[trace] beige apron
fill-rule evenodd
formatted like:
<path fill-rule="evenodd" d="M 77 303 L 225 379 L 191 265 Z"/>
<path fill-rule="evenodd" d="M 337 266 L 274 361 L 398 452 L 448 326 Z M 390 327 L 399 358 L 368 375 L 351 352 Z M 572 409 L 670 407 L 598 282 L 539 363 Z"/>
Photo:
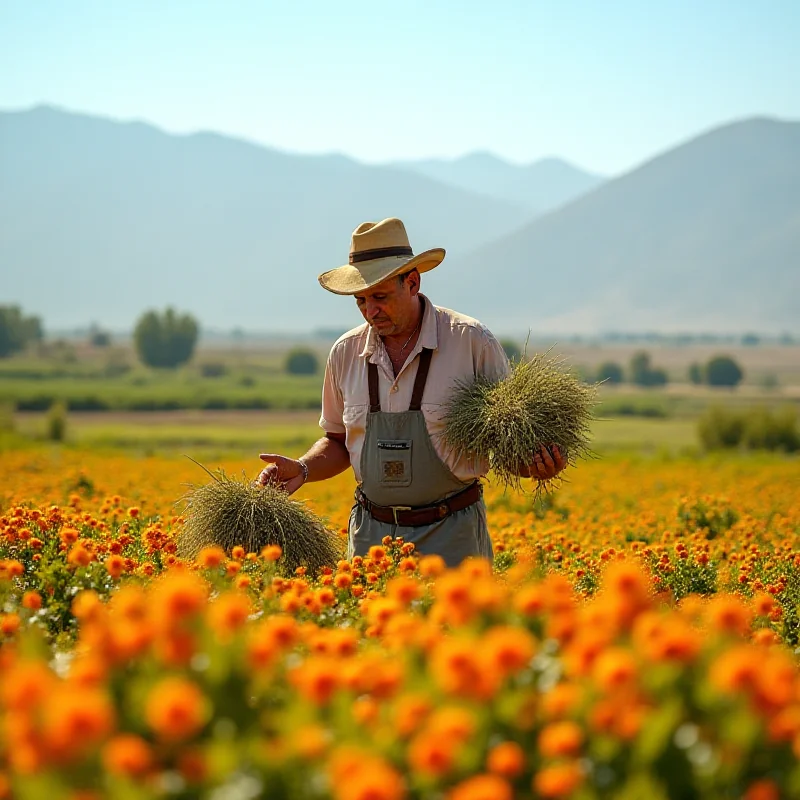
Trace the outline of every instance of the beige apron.
<path fill-rule="evenodd" d="M 372 503 L 383 506 L 417 507 L 433 505 L 465 489 L 470 484 L 459 480 L 441 460 L 434 449 L 421 408 L 421 403 L 433 350 L 423 349 L 418 358 L 417 373 L 409 411 L 389 413 L 381 411 L 378 390 L 378 370 L 376 364 L 368 363 L 370 411 L 368 415 L 360 464 L 362 479 L 361 490 Z M 449 566 L 455 566 L 470 555 L 493 559 L 493 552 L 487 526 L 485 506 L 482 497 L 478 502 L 430 525 L 408 527 L 377 521 L 358 502 L 352 509 L 349 524 L 349 556 L 366 554 L 371 546 L 380 544 L 384 536 L 399 537 L 415 544 L 417 553 L 426 554 L 440 554 Z"/>

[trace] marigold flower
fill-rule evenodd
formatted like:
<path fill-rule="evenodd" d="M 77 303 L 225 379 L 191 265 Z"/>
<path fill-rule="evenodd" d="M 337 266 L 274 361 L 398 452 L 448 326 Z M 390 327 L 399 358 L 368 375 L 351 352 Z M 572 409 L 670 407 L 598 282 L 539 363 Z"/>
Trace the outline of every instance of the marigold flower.
<path fill-rule="evenodd" d="M 447 795 L 448 800 L 513 800 L 513 790 L 509 783 L 498 775 L 488 775 L 484 774 L 471 777 L 456 785 Z"/>
<path fill-rule="evenodd" d="M 609 692 L 631 685 L 637 675 L 637 665 L 634 656 L 628 651 L 621 648 L 608 648 L 601 652 L 595 662 L 592 673 L 595 681 L 604 691 Z"/>
<path fill-rule="evenodd" d="M 202 568 L 211 569 L 217 568 L 227 559 L 224 551 L 221 547 L 215 546 L 210 546 L 201 549 L 196 558 L 195 563 Z"/>
<path fill-rule="evenodd" d="M 197 574 L 181 570 L 171 571 L 159 580 L 152 591 L 151 600 L 154 608 L 158 609 L 158 618 L 167 628 L 188 618 L 195 616 L 205 609 L 208 595 L 208 586 Z"/>
<path fill-rule="evenodd" d="M 290 672 L 290 679 L 302 696 L 318 705 L 325 705 L 330 701 L 335 691 L 339 688 L 340 680 L 340 670 L 338 662 L 328 656 L 312 656 L 295 669 Z"/>
<path fill-rule="evenodd" d="M 202 783 L 206 778 L 208 771 L 207 761 L 202 751 L 196 747 L 190 747 L 182 750 L 177 759 L 177 768 L 181 775 L 187 783 L 196 785 Z"/>
<path fill-rule="evenodd" d="M 350 574 L 346 572 L 338 572 L 334 577 L 333 581 L 334 585 L 337 589 L 346 589 L 350 587 L 352 583 L 352 578 Z"/>
<path fill-rule="evenodd" d="M 532 635 L 524 628 L 507 626 L 495 626 L 489 630 L 482 640 L 480 646 L 489 662 L 499 673 L 505 677 L 513 674 L 527 667 L 535 654 L 535 641 Z"/>
<path fill-rule="evenodd" d="M 750 784 L 745 792 L 743 796 L 743 800 L 780 800 L 781 795 L 778 785 L 773 781 L 769 779 L 760 779 Z"/>
<path fill-rule="evenodd" d="M 70 548 L 67 559 L 67 560 L 70 565 L 76 567 L 85 567 L 93 560 L 93 556 L 91 552 L 78 542 Z"/>
<path fill-rule="evenodd" d="M 569 762 L 547 766 L 535 774 L 533 782 L 534 791 L 542 798 L 560 798 L 569 796 L 582 782 L 582 773 L 578 764 L 574 762 Z"/>
<path fill-rule="evenodd" d="M 432 710 L 433 704 L 428 696 L 420 694 L 404 694 L 397 698 L 393 708 L 393 725 L 399 736 L 406 738 L 419 729 Z"/>
<path fill-rule="evenodd" d="M 580 751 L 583 740 L 583 732 L 578 724 L 569 719 L 550 723 L 543 728 L 538 737 L 538 747 L 543 756 L 552 758 L 568 756 L 576 756 Z"/>
<path fill-rule="evenodd" d="M 22 606 L 29 610 L 36 611 L 42 608 L 43 601 L 41 595 L 35 591 L 26 591 L 22 598 Z"/>
<path fill-rule="evenodd" d="M 347 780 L 334 782 L 333 789 L 336 800 L 401 800 L 405 795 L 405 790 L 401 779 L 397 772 L 382 759 L 371 756 L 361 760 L 358 768 Z"/>
<path fill-rule="evenodd" d="M 38 661 L 23 660 L 16 663 L 8 671 L 3 674 L 3 678 L 0 682 L 0 699 L 7 710 L 22 712 L 38 707 L 50 693 L 56 681 L 56 677 L 45 663 Z"/>
<path fill-rule="evenodd" d="M 391 579 L 387 582 L 386 589 L 386 596 L 395 600 L 406 606 L 421 596 L 422 588 L 417 580 L 409 577 L 402 576 Z"/>
<path fill-rule="evenodd" d="M 19 616 L 15 613 L 8 613 L 6 614 L 0 614 L 0 634 L 7 636 L 13 636 L 18 632 L 21 622 Z"/>
<path fill-rule="evenodd" d="M 77 689 L 73 686 L 62 685 L 47 698 L 42 707 L 42 725 L 43 735 L 50 751 L 59 759 L 66 759 L 92 748 L 109 734 L 113 728 L 115 717 L 113 706 L 108 696 L 100 690 L 95 688 Z"/>
<path fill-rule="evenodd" d="M 139 777 L 147 773 L 153 766 L 154 758 L 151 746 L 139 736 L 131 734 L 120 734 L 109 741 L 103 749 L 103 762 L 106 769 L 112 774 L 127 777 Z"/>
<path fill-rule="evenodd" d="M 729 633 L 744 636 L 749 632 L 752 619 L 752 610 L 738 597 L 731 595 L 720 595 L 712 597 L 706 608 L 706 619 L 709 625 L 713 630 L 724 633 Z"/>
<path fill-rule="evenodd" d="M 762 664 L 762 654 L 758 649 L 745 645 L 741 645 L 725 651 L 718 656 L 711 665 L 709 672 L 709 678 L 713 686 L 724 692 L 733 694 L 753 689 Z"/>
<path fill-rule="evenodd" d="M 112 578 L 119 578 L 125 570 L 125 559 L 119 555 L 111 555 L 106 559 L 105 564 L 106 569 Z"/>
<path fill-rule="evenodd" d="M 435 710 L 430 716 L 426 726 L 429 731 L 441 737 L 460 743 L 466 742 L 475 732 L 477 725 L 474 715 L 468 709 L 457 706 L 447 706 Z"/>
<path fill-rule="evenodd" d="M 209 606 L 207 616 L 210 627 L 222 638 L 227 638 L 244 625 L 252 611 L 252 606 L 248 597 L 240 592 L 228 592 L 219 596 Z"/>
<path fill-rule="evenodd" d="M 436 733 L 426 731 L 414 737 L 409 746 L 408 755 L 409 764 L 414 771 L 422 775 L 437 778 L 445 775 L 451 771 L 455 764 L 457 742 L 452 739 L 448 739 Z"/>
<path fill-rule="evenodd" d="M 433 554 L 424 556 L 419 560 L 418 567 L 421 576 L 428 578 L 436 577 L 442 575 L 447 569 L 445 561 L 441 556 Z"/>
<path fill-rule="evenodd" d="M 515 778 L 523 773 L 525 766 L 525 759 L 524 752 L 518 743 L 510 741 L 506 741 L 494 746 L 488 753 L 487 762 L 487 767 L 490 772 L 507 778 Z"/>
<path fill-rule="evenodd" d="M 200 689 L 196 684 L 182 677 L 169 677 L 161 680 L 152 688 L 147 698 L 145 708 L 145 717 L 150 728 L 163 740 L 179 742 L 188 739 L 200 731 L 206 721 L 208 714 L 207 702 Z"/>

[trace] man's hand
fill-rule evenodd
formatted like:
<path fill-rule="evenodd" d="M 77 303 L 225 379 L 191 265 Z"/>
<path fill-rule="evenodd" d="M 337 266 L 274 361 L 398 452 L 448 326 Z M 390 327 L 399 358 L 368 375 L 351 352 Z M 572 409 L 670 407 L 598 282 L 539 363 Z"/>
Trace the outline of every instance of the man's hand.
<path fill-rule="evenodd" d="M 548 480 L 557 476 L 567 466 L 567 460 L 557 445 L 553 444 L 552 445 L 540 447 L 534 455 L 533 460 L 521 474 L 521 477 L 528 477 L 540 480 Z"/>
<path fill-rule="evenodd" d="M 260 459 L 268 464 L 262 471 L 256 481 L 262 485 L 276 485 L 284 489 L 290 495 L 299 489 L 305 482 L 305 474 L 302 466 L 299 461 L 275 454 L 260 454 Z"/>

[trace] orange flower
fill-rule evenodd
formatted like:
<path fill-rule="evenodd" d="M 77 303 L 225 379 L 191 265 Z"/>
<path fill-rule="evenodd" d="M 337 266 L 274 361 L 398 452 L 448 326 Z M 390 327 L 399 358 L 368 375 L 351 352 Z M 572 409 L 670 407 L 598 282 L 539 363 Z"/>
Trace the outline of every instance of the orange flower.
<path fill-rule="evenodd" d="M 129 777 L 139 777 L 147 773 L 152 767 L 154 760 L 152 749 L 148 743 L 140 737 L 132 734 L 121 734 L 109 740 L 103 751 L 103 762 L 107 770 L 114 775 Z"/>
<path fill-rule="evenodd" d="M 442 690 L 450 694 L 467 697 L 488 698 L 495 692 L 502 676 L 486 662 L 473 640 L 452 638 L 441 641 L 434 649 L 429 662 L 429 668 L 435 680 Z"/>
<path fill-rule="evenodd" d="M 215 546 L 210 546 L 201 549 L 196 558 L 195 563 L 202 568 L 213 569 L 220 566 L 227 559 L 224 551 L 221 547 Z"/>
<path fill-rule="evenodd" d="M 248 597 L 240 592 L 228 592 L 217 597 L 208 609 L 207 618 L 210 626 L 220 638 L 227 639 L 247 622 L 249 616 L 252 612 L 252 606 Z"/>
<path fill-rule="evenodd" d="M 497 775 L 476 775 L 456 785 L 447 795 L 448 800 L 513 800 L 513 790 L 507 781 Z"/>
<path fill-rule="evenodd" d="M 50 693 L 56 681 L 56 677 L 46 665 L 39 661 L 26 661 L 18 661 L 13 667 L 4 674 L 0 683 L 0 698 L 7 709 L 14 711 L 27 711 L 40 705 Z"/>
<path fill-rule="evenodd" d="M 340 680 L 340 668 L 337 661 L 327 656 L 312 656 L 290 673 L 290 678 L 302 696 L 318 705 L 324 705 L 328 703 L 339 686 Z"/>
<path fill-rule="evenodd" d="M 543 728 L 538 737 L 538 744 L 539 750 L 543 756 L 551 758 L 569 756 L 576 756 L 580 751 L 583 740 L 583 731 L 577 723 L 569 720 L 564 720 L 550 723 Z"/>
<path fill-rule="evenodd" d="M 0 614 L 0 634 L 7 636 L 13 636 L 18 632 L 21 622 L 19 616 L 14 613 L 8 613 L 6 614 Z"/>
<path fill-rule="evenodd" d="M 93 556 L 91 552 L 78 542 L 70 548 L 67 559 L 67 560 L 70 565 L 76 567 L 85 567 L 93 560 Z"/>
<path fill-rule="evenodd" d="M 426 726 L 429 731 L 442 738 L 461 743 L 466 742 L 475 732 L 477 725 L 474 715 L 467 709 L 457 706 L 445 706 L 434 711 L 430 716 Z"/>
<path fill-rule="evenodd" d="M 529 665 L 535 653 L 535 641 L 532 635 L 524 628 L 507 626 L 495 626 L 483 637 L 481 648 L 489 662 L 502 676 L 506 677 L 520 671 Z"/>
<path fill-rule="evenodd" d="M 717 689 L 727 693 L 736 694 L 743 691 L 751 690 L 755 685 L 761 667 L 762 655 L 758 649 L 745 645 L 741 645 L 730 649 L 720 654 L 711 665 L 709 672 L 710 681 Z"/>
<path fill-rule="evenodd" d="M 113 728 L 115 716 L 113 707 L 107 695 L 98 689 L 92 688 L 79 689 L 62 683 L 47 699 L 42 708 L 42 723 L 43 735 L 49 749 L 57 759 L 66 760 L 93 747 L 108 735 Z"/>
<path fill-rule="evenodd" d="M 775 782 L 769 779 L 761 779 L 754 782 L 748 787 L 743 796 L 743 800 L 780 800 L 780 793 L 779 788 Z"/>
<path fill-rule="evenodd" d="M 338 589 L 346 589 L 351 586 L 352 582 L 352 577 L 349 573 L 343 572 L 338 572 L 334 578 L 334 586 Z"/>
<path fill-rule="evenodd" d="M 595 682 L 606 692 L 630 686 L 637 676 L 637 666 L 634 656 L 628 651 L 621 648 L 609 648 L 600 653 L 594 664 L 593 675 Z"/>
<path fill-rule="evenodd" d="M 207 601 L 208 586 L 199 576 L 189 571 L 171 571 L 159 580 L 152 591 L 151 598 L 152 607 L 157 610 L 156 619 L 166 627 L 170 627 L 186 619 L 195 616 L 205 609 Z"/>
<path fill-rule="evenodd" d="M 752 610 L 738 597 L 731 595 L 720 595 L 713 596 L 706 608 L 706 619 L 709 625 L 713 630 L 724 633 L 729 633 L 744 636 L 749 632 L 752 620 Z"/>
<path fill-rule="evenodd" d="M 386 586 L 386 596 L 395 600 L 405 606 L 409 605 L 421 595 L 422 588 L 416 579 L 404 576 L 400 576 L 389 580 Z"/>
<path fill-rule="evenodd" d="M 112 578 L 119 578 L 125 570 L 125 559 L 119 555 L 111 555 L 106 559 L 105 564 L 106 569 Z"/>
<path fill-rule="evenodd" d="M 152 688 L 146 700 L 145 715 L 148 725 L 164 741 L 183 741 L 195 735 L 204 725 L 208 716 L 207 702 L 198 686 L 185 678 L 177 677 L 169 677 L 161 680 Z"/>
<path fill-rule="evenodd" d="M 443 574 L 447 568 L 444 559 L 438 555 L 425 555 L 420 560 L 418 566 L 420 575 L 427 578 L 432 578 Z"/>
<path fill-rule="evenodd" d="M 417 731 L 430 713 L 433 707 L 431 700 L 427 696 L 419 694 L 404 694 L 399 697 L 395 703 L 393 711 L 393 725 L 399 736 L 406 738 Z"/>
<path fill-rule="evenodd" d="M 579 765 L 574 762 L 567 762 L 546 767 L 538 772 L 534 777 L 533 788 L 538 795 L 544 798 L 559 798 L 566 797 L 576 790 L 582 781 L 582 775 Z"/>
<path fill-rule="evenodd" d="M 261 555 L 267 562 L 276 562 L 282 557 L 282 548 L 276 544 L 269 545 L 262 549 Z"/>
<path fill-rule="evenodd" d="M 754 613 L 758 616 L 768 616 L 775 606 L 775 598 L 770 594 L 766 592 L 760 592 L 755 594 L 752 600 L 752 605 Z"/>
<path fill-rule="evenodd" d="M 442 777 L 451 771 L 455 764 L 455 751 L 458 744 L 455 740 L 446 738 L 435 732 L 426 731 L 414 737 L 409 746 L 408 753 L 408 761 L 413 771 L 421 775 L 431 777 Z"/>
<path fill-rule="evenodd" d="M 29 610 L 36 611 L 42 608 L 42 597 L 37 591 L 26 591 L 22 598 L 22 606 Z"/>
<path fill-rule="evenodd" d="M 361 760 L 357 769 L 346 781 L 336 781 L 333 786 L 334 795 L 337 800 L 402 800 L 405 796 L 405 791 L 402 780 L 396 771 L 383 760 L 372 756 L 368 756 Z"/>
<path fill-rule="evenodd" d="M 487 767 L 490 772 L 508 778 L 515 778 L 523 773 L 525 766 L 525 759 L 523 750 L 517 742 L 507 741 L 494 746 L 489 752 L 487 760 Z"/>

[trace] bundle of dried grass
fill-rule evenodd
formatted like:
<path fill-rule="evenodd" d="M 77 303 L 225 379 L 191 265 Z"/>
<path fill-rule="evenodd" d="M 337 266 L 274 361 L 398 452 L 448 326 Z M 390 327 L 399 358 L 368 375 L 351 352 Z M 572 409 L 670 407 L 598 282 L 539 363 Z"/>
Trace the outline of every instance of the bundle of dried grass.
<path fill-rule="evenodd" d="M 302 503 L 291 499 L 284 490 L 271 486 L 261 486 L 244 478 L 239 480 L 230 477 L 221 469 L 215 472 L 205 469 L 213 480 L 207 484 L 194 486 L 180 501 L 186 520 L 178 542 L 178 553 L 183 558 L 193 560 L 203 547 L 215 545 L 230 553 L 233 547 L 240 545 L 248 552 L 259 553 L 267 545 L 278 544 L 282 549 L 283 555 L 279 563 L 287 574 L 293 574 L 296 568 L 302 566 L 315 573 L 324 566 L 334 566 L 343 553 L 343 543 L 339 537 Z"/>
<path fill-rule="evenodd" d="M 508 377 L 496 382 L 480 376 L 475 381 L 459 383 L 446 406 L 444 437 L 449 446 L 470 456 L 486 459 L 502 484 L 520 490 L 522 486 L 519 473 L 531 464 L 533 454 L 542 446 L 557 445 L 570 464 L 590 454 L 589 433 L 593 406 L 596 401 L 596 386 L 583 383 L 565 369 L 565 362 L 546 353 L 515 362 Z M 541 491 L 549 482 L 537 481 L 536 492 Z"/>

